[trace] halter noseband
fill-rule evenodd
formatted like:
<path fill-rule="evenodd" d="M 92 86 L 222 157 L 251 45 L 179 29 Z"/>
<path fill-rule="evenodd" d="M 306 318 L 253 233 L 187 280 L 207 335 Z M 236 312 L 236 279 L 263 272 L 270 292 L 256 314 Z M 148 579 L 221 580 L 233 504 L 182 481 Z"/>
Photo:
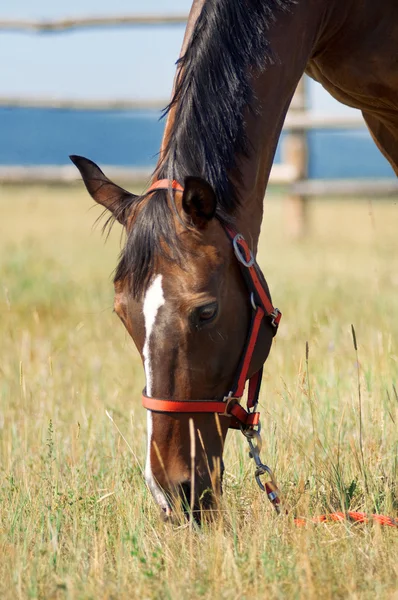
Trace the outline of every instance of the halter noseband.
<path fill-rule="evenodd" d="M 244 393 L 247 376 L 261 324 L 264 318 L 273 329 L 273 335 L 276 334 L 282 314 L 278 309 L 274 308 L 268 294 L 264 277 L 247 243 L 242 235 L 229 226 L 224 226 L 225 233 L 231 242 L 249 293 L 250 303 L 252 307 L 251 323 L 233 385 L 231 391 L 221 400 L 208 399 L 200 400 L 177 400 L 149 397 L 143 390 L 142 403 L 146 409 L 157 412 L 170 413 L 215 413 L 231 417 L 230 428 L 237 429 L 241 428 L 246 429 L 253 428 L 259 424 L 260 413 L 256 411 L 261 384 L 263 368 L 250 377 L 246 411 L 239 403 Z M 183 187 L 175 180 L 161 179 L 151 185 L 146 194 L 149 194 L 159 189 L 172 190 L 183 192 Z"/>

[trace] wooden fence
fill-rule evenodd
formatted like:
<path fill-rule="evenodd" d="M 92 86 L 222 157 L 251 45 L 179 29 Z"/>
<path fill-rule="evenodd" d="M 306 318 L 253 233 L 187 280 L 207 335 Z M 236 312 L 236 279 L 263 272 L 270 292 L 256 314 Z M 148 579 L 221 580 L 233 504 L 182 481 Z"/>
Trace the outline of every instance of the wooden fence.
<path fill-rule="evenodd" d="M 119 15 L 74 17 L 53 20 L 45 19 L 0 19 L 0 31 L 37 33 L 64 32 L 77 29 L 98 28 L 104 28 L 126 26 L 151 26 L 158 25 L 162 26 L 179 25 L 185 24 L 187 20 L 187 14 L 143 14 L 139 15 Z"/>
<path fill-rule="evenodd" d="M 296 237 L 304 234 L 308 225 L 307 216 L 307 201 L 309 197 L 326 195 L 381 196 L 398 195 L 398 180 L 393 178 L 373 180 L 308 180 L 309 166 L 307 131 L 313 129 L 356 129 L 366 127 L 360 113 L 353 116 L 317 115 L 308 110 L 304 79 L 299 84 L 284 125 L 285 136 L 282 146 L 282 164 L 274 164 L 270 176 L 270 183 L 287 186 L 287 225 L 291 234 Z M 139 15 L 68 18 L 57 20 L 0 20 L 0 32 L 23 32 L 43 34 L 51 32 L 59 33 L 76 29 L 123 26 L 145 26 L 180 25 L 186 23 L 187 15 Z M 167 99 L 142 101 L 118 99 L 94 100 L 74 100 L 61 98 L 13 97 L 0 96 L 0 107 L 30 107 L 109 110 L 159 109 L 167 105 Z M 71 166 L 43 167 L 0 166 L 0 182 L 73 182 L 77 180 L 76 170 Z M 106 171 L 112 178 L 124 180 L 137 180 L 148 179 L 150 174 L 149 170 L 110 168 Z"/>

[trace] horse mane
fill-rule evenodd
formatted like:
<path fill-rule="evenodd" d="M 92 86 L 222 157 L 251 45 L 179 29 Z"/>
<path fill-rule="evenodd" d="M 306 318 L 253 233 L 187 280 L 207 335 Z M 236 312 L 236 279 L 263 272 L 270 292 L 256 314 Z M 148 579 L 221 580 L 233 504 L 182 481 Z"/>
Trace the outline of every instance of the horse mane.
<path fill-rule="evenodd" d="M 238 208 L 241 200 L 229 174 L 234 173 L 234 181 L 239 181 L 237 156 L 249 156 L 250 149 L 245 130 L 245 113 L 248 108 L 254 110 L 254 95 L 251 84 L 252 71 L 260 72 L 275 60 L 266 35 L 267 31 L 275 20 L 277 12 L 288 10 L 295 0 L 206 0 L 196 23 L 185 53 L 177 62 L 178 72 L 173 96 L 170 103 L 163 113 L 163 117 L 175 109 L 175 118 L 166 149 L 155 172 L 158 178 L 174 179 L 182 183 L 188 175 L 202 177 L 212 185 L 217 197 L 217 218 L 229 221 Z M 157 191 L 142 207 L 124 248 L 114 279 L 131 278 L 133 295 L 140 296 L 153 268 L 155 257 L 160 248 L 168 248 L 167 255 L 172 260 L 181 261 L 181 250 L 174 226 L 174 217 L 168 206 L 165 191 Z"/>

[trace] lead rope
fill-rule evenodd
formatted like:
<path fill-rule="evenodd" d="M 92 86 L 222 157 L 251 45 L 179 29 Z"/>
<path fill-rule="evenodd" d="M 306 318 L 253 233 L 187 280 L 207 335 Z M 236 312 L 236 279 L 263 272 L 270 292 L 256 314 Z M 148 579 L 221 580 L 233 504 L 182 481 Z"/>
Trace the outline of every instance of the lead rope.
<path fill-rule="evenodd" d="M 254 460 L 256 467 L 254 475 L 257 484 L 262 492 L 266 492 L 267 496 L 278 515 L 283 514 L 288 515 L 289 511 L 285 508 L 282 510 L 283 506 L 281 500 L 281 496 L 273 472 L 270 467 L 265 464 L 261 461 L 260 454 L 262 448 L 261 427 L 260 421 L 256 429 L 252 427 L 245 429 L 241 429 L 249 444 L 249 457 Z M 347 520 L 351 522 L 367 523 L 374 522 L 384 526 L 394 527 L 398 527 L 398 520 L 387 516 L 376 514 L 368 514 L 360 512 L 348 511 L 346 512 L 337 512 L 316 516 L 309 519 L 301 518 L 294 518 L 294 522 L 297 527 L 303 527 L 310 523 L 341 522 Z M 261 479 L 265 474 L 269 478 L 263 483 Z"/>
<path fill-rule="evenodd" d="M 242 429 L 242 433 L 247 439 L 249 447 L 249 458 L 254 460 L 256 467 L 254 475 L 257 484 L 262 492 L 266 492 L 268 498 L 275 509 L 278 515 L 282 513 L 281 498 L 280 493 L 273 472 L 270 467 L 261 461 L 260 454 L 262 448 L 261 423 L 259 423 L 256 430 L 255 428 Z M 267 474 L 268 478 L 263 484 L 261 478 Z M 287 511 L 284 512 L 288 515 Z"/>

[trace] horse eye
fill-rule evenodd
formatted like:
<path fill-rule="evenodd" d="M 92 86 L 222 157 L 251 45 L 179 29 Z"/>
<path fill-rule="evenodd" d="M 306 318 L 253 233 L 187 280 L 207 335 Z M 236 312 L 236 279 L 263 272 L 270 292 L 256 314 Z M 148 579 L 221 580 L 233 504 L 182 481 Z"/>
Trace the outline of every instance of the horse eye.
<path fill-rule="evenodd" d="M 203 306 L 197 309 L 197 315 L 199 322 L 204 323 L 210 322 L 212 320 L 216 317 L 218 310 L 218 306 L 216 302 L 210 304 L 209 305 Z"/>

